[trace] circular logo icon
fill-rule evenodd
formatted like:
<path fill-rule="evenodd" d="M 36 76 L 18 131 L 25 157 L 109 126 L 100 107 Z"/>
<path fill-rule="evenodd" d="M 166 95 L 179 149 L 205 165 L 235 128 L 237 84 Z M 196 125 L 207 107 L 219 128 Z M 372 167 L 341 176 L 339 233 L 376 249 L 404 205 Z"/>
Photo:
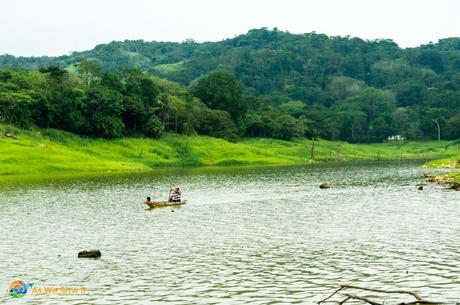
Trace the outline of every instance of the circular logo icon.
<path fill-rule="evenodd" d="M 11 282 L 8 287 L 8 291 L 12 297 L 16 298 L 20 298 L 24 297 L 27 293 L 28 287 L 32 286 L 31 285 L 20 280 L 15 280 Z"/>

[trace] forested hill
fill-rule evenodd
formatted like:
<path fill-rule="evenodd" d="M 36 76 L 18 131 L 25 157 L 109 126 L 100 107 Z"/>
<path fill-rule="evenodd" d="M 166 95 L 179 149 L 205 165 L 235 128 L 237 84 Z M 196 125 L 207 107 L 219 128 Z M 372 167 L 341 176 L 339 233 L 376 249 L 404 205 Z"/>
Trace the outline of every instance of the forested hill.
<path fill-rule="evenodd" d="M 297 98 L 302 94 L 290 88 L 295 85 L 306 86 L 325 86 L 332 76 L 337 75 L 350 77 L 364 81 L 370 85 L 378 87 L 390 86 L 417 75 L 435 72 L 439 76 L 451 77 L 460 71 L 460 38 L 441 39 L 438 43 L 425 45 L 417 48 L 402 49 L 391 40 L 380 40 L 366 41 L 359 38 L 343 37 L 329 37 L 323 34 L 293 34 L 276 30 L 254 29 L 243 35 L 218 42 L 195 43 L 192 39 L 182 43 L 133 41 L 113 42 L 96 46 L 93 50 L 57 57 L 16 57 L 9 55 L 0 56 L 0 66 L 21 66 L 34 69 L 51 66 L 65 67 L 89 59 L 96 59 L 104 70 L 113 70 L 125 67 L 135 67 L 150 73 L 161 75 L 186 85 L 195 78 L 216 69 L 225 69 L 233 71 L 255 94 L 271 93 L 275 90 L 292 94 Z"/>
<path fill-rule="evenodd" d="M 321 34 L 295 34 L 262 28 L 251 30 L 246 34 L 218 42 L 197 43 L 191 40 L 182 43 L 131 41 L 117 42 L 101 45 L 89 51 L 73 53 L 69 56 L 24 58 L 7 55 L 0 56 L 0 66 L 21 66 L 33 69 L 50 66 L 73 67 L 80 62 L 89 59 L 97 61 L 105 71 L 128 67 L 138 68 L 145 73 L 178 82 L 185 86 L 194 85 L 196 79 L 216 70 L 230 72 L 244 85 L 244 98 L 248 108 L 243 117 L 235 119 L 242 135 L 251 136 L 278 136 L 269 123 L 283 115 L 288 122 L 285 127 L 302 124 L 302 130 L 279 132 L 283 137 L 298 136 L 318 136 L 329 139 L 341 139 L 354 142 L 380 141 L 393 134 L 400 134 L 412 139 L 428 139 L 437 137 L 436 121 L 440 124 L 443 138 L 460 138 L 460 38 L 449 38 L 415 48 L 402 49 L 391 40 L 366 41 L 358 38 L 342 37 L 331 37 Z M 220 110 L 230 110 L 217 105 Z"/>

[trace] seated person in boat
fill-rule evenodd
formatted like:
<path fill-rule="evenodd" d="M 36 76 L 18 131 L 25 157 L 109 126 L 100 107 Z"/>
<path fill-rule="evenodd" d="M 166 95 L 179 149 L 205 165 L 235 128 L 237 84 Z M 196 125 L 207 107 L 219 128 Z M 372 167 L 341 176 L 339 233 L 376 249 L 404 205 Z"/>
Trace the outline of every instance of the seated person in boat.
<path fill-rule="evenodd" d="M 144 200 L 144 204 L 146 204 L 148 205 L 154 202 L 151 200 L 151 197 L 147 197 L 145 201 Z"/>
<path fill-rule="evenodd" d="M 173 191 L 169 199 L 169 202 L 181 202 L 181 191 L 179 186 L 174 189 L 175 190 L 171 189 Z"/>

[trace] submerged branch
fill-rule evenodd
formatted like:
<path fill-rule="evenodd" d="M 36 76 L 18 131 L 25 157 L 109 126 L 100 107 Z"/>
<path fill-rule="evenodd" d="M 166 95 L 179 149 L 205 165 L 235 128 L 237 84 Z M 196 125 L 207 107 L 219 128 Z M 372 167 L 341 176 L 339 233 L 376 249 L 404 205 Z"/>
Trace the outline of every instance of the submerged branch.
<path fill-rule="evenodd" d="M 358 296 L 357 295 L 347 294 L 343 294 L 350 299 L 353 299 L 362 301 L 372 305 L 383 305 L 382 303 L 378 303 L 371 300 L 367 298 Z"/>
<path fill-rule="evenodd" d="M 350 300 L 357 300 L 373 305 L 384 305 L 368 298 L 353 294 L 341 293 L 342 290 L 349 289 L 367 291 L 385 294 L 402 294 L 409 295 L 415 298 L 415 301 L 399 303 L 398 305 L 430 305 L 443 304 L 442 302 L 438 302 L 430 301 L 424 299 L 417 293 L 412 291 L 404 290 L 387 290 L 370 288 L 358 286 L 350 285 L 341 285 L 334 292 L 316 304 L 321 304 L 329 300 L 334 296 L 338 294 L 344 296 L 345 298 L 337 302 L 340 305 L 344 304 Z"/>
<path fill-rule="evenodd" d="M 357 286 L 351 285 L 342 285 L 341 287 L 345 288 L 361 290 L 370 291 L 379 293 L 396 294 L 407 294 L 411 295 L 417 300 L 423 300 L 416 292 L 401 290 L 389 290 L 375 289 Z"/>
<path fill-rule="evenodd" d="M 317 304 L 320 304 L 327 301 L 328 299 L 332 298 L 332 297 L 343 289 L 345 288 L 342 286 L 340 286 L 337 290 L 330 295 L 324 299 L 318 302 Z"/>

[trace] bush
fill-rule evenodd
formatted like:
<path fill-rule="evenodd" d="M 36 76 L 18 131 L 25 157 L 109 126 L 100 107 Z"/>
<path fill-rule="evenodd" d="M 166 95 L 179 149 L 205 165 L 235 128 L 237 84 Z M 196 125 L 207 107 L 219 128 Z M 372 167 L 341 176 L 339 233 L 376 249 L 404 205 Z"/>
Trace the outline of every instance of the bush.
<path fill-rule="evenodd" d="M 160 138 L 163 133 L 164 129 L 164 125 L 163 124 L 159 118 L 153 115 L 154 116 L 151 116 L 146 125 L 145 133 L 149 136 L 155 138 Z"/>

